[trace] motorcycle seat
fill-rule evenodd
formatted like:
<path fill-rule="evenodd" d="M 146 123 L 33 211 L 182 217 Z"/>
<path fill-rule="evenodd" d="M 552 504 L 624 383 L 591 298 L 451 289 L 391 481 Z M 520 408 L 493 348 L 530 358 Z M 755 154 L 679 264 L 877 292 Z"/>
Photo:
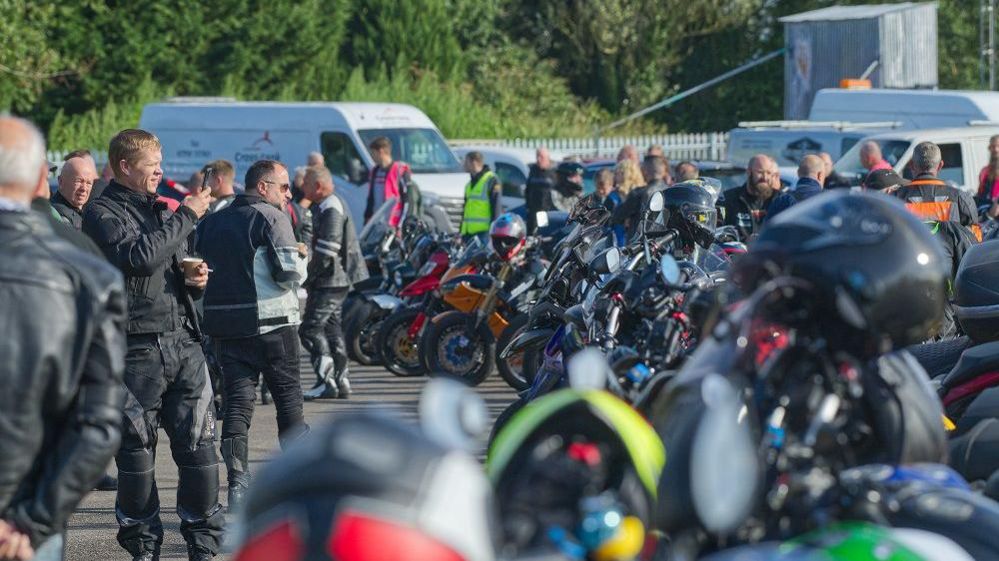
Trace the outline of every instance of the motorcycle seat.
<path fill-rule="evenodd" d="M 941 381 L 941 388 L 950 389 L 969 381 L 978 376 L 989 371 L 999 370 L 999 341 L 994 341 L 969 348 L 963 352 L 954 367 Z"/>
<path fill-rule="evenodd" d="M 965 336 L 961 337 L 915 345 L 905 348 L 920 364 L 924 368 L 931 379 L 941 378 L 950 372 L 955 366 L 963 352 L 972 345 L 971 338 Z"/>

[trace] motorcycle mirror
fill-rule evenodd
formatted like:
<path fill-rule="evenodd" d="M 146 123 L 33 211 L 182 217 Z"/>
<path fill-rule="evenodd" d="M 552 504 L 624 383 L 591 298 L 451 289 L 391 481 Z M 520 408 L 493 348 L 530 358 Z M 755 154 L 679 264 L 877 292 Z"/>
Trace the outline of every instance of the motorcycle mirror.
<path fill-rule="evenodd" d="M 660 260 L 660 273 L 663 281 L 668 285 L 674 285 L 679 281 L 680 275 L 680 269 L 676 260 L 671 255 L 663 255 Z"/>
<path fill-rule="evenodd" d="M 599 390 L 605 387 L 609 367 L 603 354 L 599 350 L 589 347 L 573 355 L 569 360 L 567 366 L 570 387 L 577 390 Z"/>
<path fill-rule="evenodd" d="M 539 228 L 545 227 L 549 225 L 549 219 L 547 211 L 540 211 L 535 214 L 535 219 L 536 223 Z"/>
<path fill-rule="evenodd" d="M 661 192 L 657 191 L 658 192 L 653 193 L 649 200 L 648 206 L 648 210 L 654 213 L 661 212 L 664 208 L 664 198 Z"/>
<path fill-rule="evenodd" d="M 421 395 L 418 408 L 421 427 L 426 435 L 439 443 L 448 447 L 472 451 L 478 448 L 480 438 L 488 431 L 489 419 L 488 411 L 483 399 L 473 389 L 454 379 L 442 378 L 432 378 L 426 385 Z"/>
<path fill-rule="evenodd" d="M 620 249 L 613 247 L 605 250 L 596 256 L 589 264 L 590 270 L 598 274 L 605 274 L 615 272 L 618 268 L 620 264 Z"/>
<path fill-rule="evenodd" d="M 694 509 L 705 528 L 718 534 L 726 534 L 735 530 L 747 518 L 754 508 L 760 482 L 760 468 L 755 446 L 745 417 L 745 409 L 736 390 L 726 378 L 717 374 L 710 374 L 702 380 L 701 391 L 706 410 L 696 430 L 690 456 L 691 494 Z"/>

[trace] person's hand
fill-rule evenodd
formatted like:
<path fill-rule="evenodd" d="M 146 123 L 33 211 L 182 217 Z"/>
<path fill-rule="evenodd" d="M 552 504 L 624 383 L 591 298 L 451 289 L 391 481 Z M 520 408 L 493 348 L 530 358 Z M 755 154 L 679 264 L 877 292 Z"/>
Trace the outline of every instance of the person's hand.
<path fill-rule="evenodd" d="M 187 197 L 183 200 L 182 205 L 194 211 L 198 218 L 201 218 L 207 211 L 212 200 L 211 192 L 209 189 L 205 189 L 196 194 Z"/>
<path fill-rule="evenodd" d="M 14 560 L 19 561 L 25 561 L 29 560 L 33 557 L 34 552 L 30 544 L 30 540 L 28 536 L 19 532 L 16 528 L 4 521 L 0 519 L 0 561 Z"/>
<path fill-rule="evenodd" d="M 209 273 L 209 269 L 206 263 L 202 262 L 195 270 L 195 274 L 185 278 L 185 283 L 189 286 L 199 289 L 204 289 L 207 285 Z"/>

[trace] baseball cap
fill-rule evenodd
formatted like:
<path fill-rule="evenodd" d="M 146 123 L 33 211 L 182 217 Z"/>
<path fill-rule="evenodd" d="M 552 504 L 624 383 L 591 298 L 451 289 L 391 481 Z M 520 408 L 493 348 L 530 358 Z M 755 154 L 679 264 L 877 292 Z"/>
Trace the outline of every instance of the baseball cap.
<path fill-rule="evenodd" d="M 868 189 L 880 191 L 897 186 L 904 186 L 909 184 L 909 181 L 905 180 L 892 169 L 874 170 L 868 174 L 863 181 L 863 186 Z"/>

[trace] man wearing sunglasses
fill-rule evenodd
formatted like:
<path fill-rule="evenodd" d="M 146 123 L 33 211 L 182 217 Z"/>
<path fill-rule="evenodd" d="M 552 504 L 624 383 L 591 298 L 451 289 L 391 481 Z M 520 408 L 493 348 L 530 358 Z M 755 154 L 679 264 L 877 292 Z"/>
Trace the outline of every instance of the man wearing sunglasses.
<path fill-rule="evenodd" d="M 224 411 L 221 449 L 228 473 L 228 505 L 230 512 L 238 507 L 249 483 L 248 432 L 253 412 L 258 378 L 262 375 L 272 394 L 276 409 L 279 440 L 283 446 L 306 432 L 299 372 L 299 345 L 297 331 L 300 317 L 297 291 L 306 274 L 306 251 L 296 242 L 290 220 L 283 210 L 291 196 L 288 172 L 284 164 L 271 160 L 261 160 L 253 164 L 245 174 L 246 192 L 220 211 L 207 216 L 198 227 L 196 249 L 213 269 L 204 297 L 204 332 L 212 337 L 223 376 Z"/>

